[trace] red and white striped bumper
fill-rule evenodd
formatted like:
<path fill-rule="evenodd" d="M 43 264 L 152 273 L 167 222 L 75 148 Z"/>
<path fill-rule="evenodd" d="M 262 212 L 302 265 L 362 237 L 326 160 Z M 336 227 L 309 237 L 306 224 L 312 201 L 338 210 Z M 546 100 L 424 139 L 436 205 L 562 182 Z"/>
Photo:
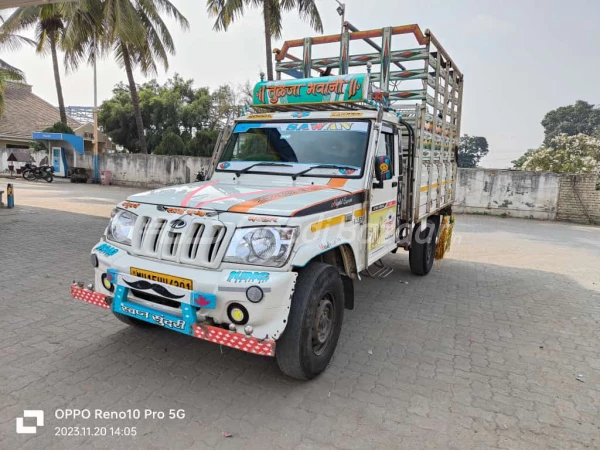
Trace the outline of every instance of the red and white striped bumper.
<path fill-rule="evenodd" d="M 173 322 L 172 317 L 157 310 L 149 310 L 149 308 L 139 306 L 140 310 L 136 310 L 137 314 L 127 312 L 135 309 L 136 305 L 129 303 L 131 307 L 124 308 L 116 312 L 142 320 L 207 341 L 222 345 L 250 353 L 266 356 L 274 356 L 276 344 L 274 340 L 260 340 L 255 338 L 214 326 L 202 325 L 195 322 L 190 324 L 183 329 L 166 325 Z M 76 284 L 71 284 L 70 291 L 72 297 L 85 302 L 107 309 L 112 309 L 110 304 L 106 300 L 106 296 L 100 293 L 81 287 Z"/>

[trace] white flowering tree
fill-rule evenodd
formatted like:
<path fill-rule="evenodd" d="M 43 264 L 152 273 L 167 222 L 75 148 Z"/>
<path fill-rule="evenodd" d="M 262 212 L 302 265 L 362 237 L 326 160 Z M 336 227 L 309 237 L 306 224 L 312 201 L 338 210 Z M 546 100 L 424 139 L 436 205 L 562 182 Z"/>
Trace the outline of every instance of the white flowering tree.
<path fill-rule="evenodd" d="M 600 138 L 581 134 L 570 136 L 562 134 L 552 140 L 552 146 L 547 147 L 543 146 L 536 150 L 531 151 L 522 166 L 522 170 L 563 172 L 572 173 L 596 173 L 600 174 Z"/>

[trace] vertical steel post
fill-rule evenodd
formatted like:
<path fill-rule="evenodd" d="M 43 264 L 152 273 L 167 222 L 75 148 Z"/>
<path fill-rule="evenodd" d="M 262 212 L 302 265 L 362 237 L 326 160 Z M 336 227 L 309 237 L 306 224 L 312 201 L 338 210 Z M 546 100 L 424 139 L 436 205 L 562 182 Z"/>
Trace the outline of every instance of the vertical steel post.
<path fill-rule="evenodd" d="M 346 30 L 346 32 L 342 33 L 340 41 L 340 58 L 339 71 L 340 75 L 348 74 L 349 68 L 349 34 Z"/>
<path fill-rule="evenodd" d="M 99 182 L 98 152 L 98 121 L 97 98 L 97 74 L 96 55 L 96 51 L 94 50 L 93 70 L 94 88 L 94 99 L 93 122 L 93 141 L 93 161 L 94 173 L 93 178 L 95 183 Z"/>
<path fill-rule="evenodd" d="M 391 47 L 392 31 L 391 27 L 387 27 L 382 29 L 382 46 L 380 54 L 381 58 L 380 89 L 381 89 L 385 92 L 389 92 L 390 74 L 390 55 Z"/>
<path fill-rule="evenodd" d="M 303 48 L 303 78 L 311 78 L 312 63 L 311 56 L 312 38 L 305 38 Z"/>

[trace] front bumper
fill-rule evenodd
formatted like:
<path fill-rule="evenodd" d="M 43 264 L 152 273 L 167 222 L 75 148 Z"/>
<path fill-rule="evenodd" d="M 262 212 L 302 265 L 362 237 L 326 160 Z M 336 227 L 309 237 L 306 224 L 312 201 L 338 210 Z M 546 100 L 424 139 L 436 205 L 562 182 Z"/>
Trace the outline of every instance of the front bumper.
<path fill-rule="evenodd" d="M 268 339 L 277 340 L 286 327 L 297 275 L 295 272 L 269 271 L 262 267 L 246 266 L 240 269 L 222 268 L 217 270 L 197 268 L 171 262 L 144 258 L 130 254 L 124 249 L 102 241 L 91 251 L 97 259 L 94 282 L 95 290 L 106 296 L 113 296 L 115 292 L 105 288 L 103 278 L 111 272 L 115 278 L 124 275 L 127 282 L 138 281 L 140 273 L 159 275 L 151 278 L 145 277 L 146 287 L 138 289 L 133 287 L 129 294 L 131 301 L 171 315 L 181 316 L 182 311 L 180 305 L 185 303 L 199 306 L 197 313 L 199 321 L 211 323 L 228 328 L 232 322 L 228 310 L 235 305 L 241 305 L 247 311 L 249 319 L 246 323 L 236 325 L 236 331 L 242 333 L 246 324 L 253 328 L 252 337 L 263 340 Z M 139 295 L 140 290 L 147 294 L 158 294 L 155 285 L 162 286 L 167 292 L 158 295 L 176 294 L 171 303 L 175 308 L 144 301 Z M 248 298 L 246 290 L 252 286 L 260 287 L 264 297 L 258 303 L 253 303 Z M 208 303 L 196 303 L 188 296 L 192 293 L 200 294 Z M 186 283 L 173 284 L 173 277 Z"/>
<path fill-rule="evenodd" d="M 274 356 L 276 344 L 274 340 L 262 340 L 217 327 L 198 323 L 193 305 L 182 304 L 182 317 L 172 315 L 137 304 L 128 300 L 128 288 L 117 283 L 114 298 L 95 291 L 84 288 L 77 284 L 71 285 L 70 293 L 72 297 L 103 308 L 176 331 L 204 340 L 258 355 Z"/>

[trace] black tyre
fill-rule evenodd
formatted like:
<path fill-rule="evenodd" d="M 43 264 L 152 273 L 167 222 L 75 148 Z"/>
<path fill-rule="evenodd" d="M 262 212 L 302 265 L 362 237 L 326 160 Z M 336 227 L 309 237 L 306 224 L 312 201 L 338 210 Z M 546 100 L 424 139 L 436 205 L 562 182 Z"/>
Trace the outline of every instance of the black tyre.
<path fill-rule="evenodd" d="M 33 181 L 36 180 L 36 176 L 34 171 L 30 170 L 26 171 L 25 171 L 23 175 L 23 178 L 29 181 Z"/>
<path fill-rule="evenodd" d="M 119 313 L 112 311 L 115 317 L 120 321 L 130 326 L 134 326 L 142 328 L 147 328 L 154 327 L 154 325 L 150 323 Z"/>
<path fill-rule="evenodd" d="M 44 177 L 45 181 L 49 183 L 53 182 L 53 175 L 51 174 L 46 174 L 48 175 L 44 175 Z"/>
<path fill-rule="evenodd" d="M 422 225 L 426 222 L 422 222 L 414 229 L 411 246 L 409 253 L 409 260 L 411 271 L 416 275 L 423 276 L 428 274 L 431 270 L 433 266 L 435 255 L 437 236 L 437 231 L 436 224 L 432 221 L 428 219 L 426 228 Z"/>
<path fill-rule="evenodd" d="M 336 268 L 327 264 L 314 262 L 305 267 L 299 274 L 291 304 L 287 327 L 281 337 L 277 342 L 276 351 L 276 360 L 281 371 L 291 377 L 304 380 L 313 378 L 324 370 L 330 362 L 338 342 L 343 320 L 344 308 L 344 290 L 341 276 Z"/>
<path fill-rule="evenodd" d="M 27 179 L 26 175 L 31 171 L 28 169 L 25 170 L 23 170 L 22 173 L 21 172 L 23 178 L 26 179 Z"/>

